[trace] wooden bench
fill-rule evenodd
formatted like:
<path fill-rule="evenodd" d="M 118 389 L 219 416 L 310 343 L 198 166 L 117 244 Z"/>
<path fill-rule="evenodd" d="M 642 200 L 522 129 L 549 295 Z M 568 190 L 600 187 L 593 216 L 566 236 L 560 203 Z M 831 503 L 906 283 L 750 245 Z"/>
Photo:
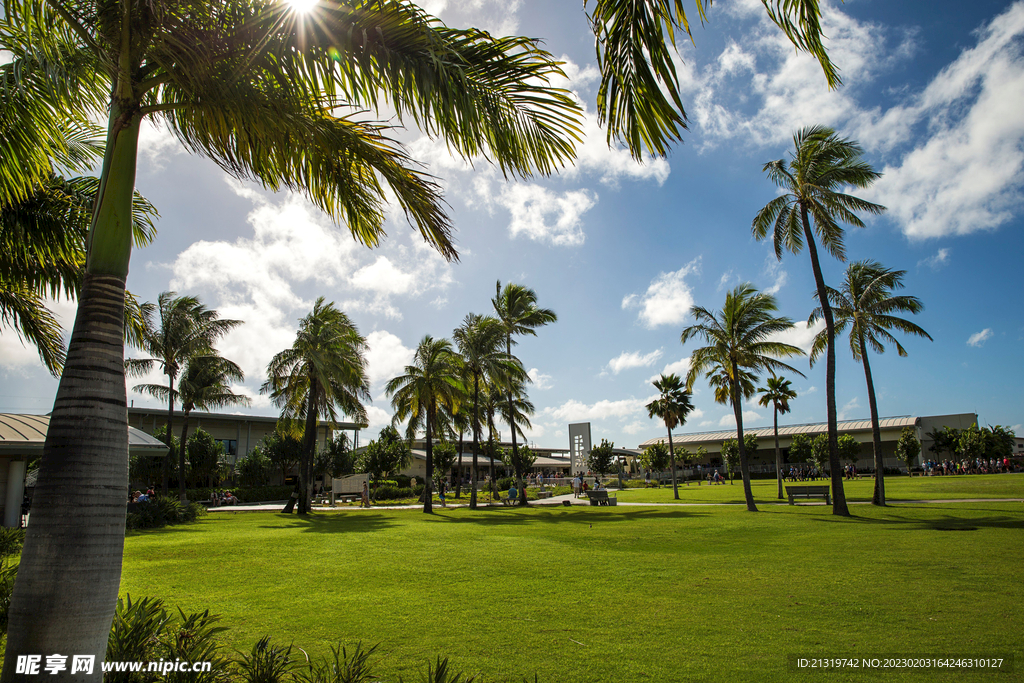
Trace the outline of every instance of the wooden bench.
<path fill-rule="evenodd" d="M 552 497 L 552 492 L 550 491 L 539 491 L 537 495 L 538 495 L 538 499 L 547 499 Z"/>
<path fill-rule="evenodd" d="M 510 500 L 506 494 L 499 494 L 495 502 L 500 502 L 504 506 L 515 506 L 518 502 L 518 497 L 514 499 Z"/>
<path fill-rule="evenodd" d="M 587 491 L 586 494 L 590 501 L 590 505 L 594 506 L 605 505 L 616 505 L 618 500 L 614 497 L 609 497 L 607 490 L 597 490 L 593 491 Z"/>
<path fill-rule="evenodd" d="M 831 505 L 830 490 L 830 485 L 823 485 L 819 486 L 786 486 L 785 489 L 788 497 L 789 505 L 794 505 L 794 498 L 809 498 L 821 496 L 825 498 L 826 504 Z"/>

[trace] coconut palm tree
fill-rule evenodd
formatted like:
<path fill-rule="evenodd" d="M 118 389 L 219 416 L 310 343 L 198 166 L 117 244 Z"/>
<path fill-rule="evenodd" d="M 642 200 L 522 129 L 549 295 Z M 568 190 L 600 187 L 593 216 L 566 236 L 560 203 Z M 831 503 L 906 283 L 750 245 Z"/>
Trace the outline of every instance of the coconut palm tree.
<path fill-rule="evenodd" d="M 918 314 L 924 306 L 917 297 L 893 294 L 894 290 L 901 289 L 906 271 L 887 269 L 878 262 L 867 260 L 850 263 L 846 270 L 844 282 L 839 290 L 826 288 L 828 300 L 835 317 L 835 334 L 841 334 L 849 327 L 851 351 L 854 359 L 862 363 L 866 379 L 871 417 L 875 475 L 873 504 L 885 506 L 884 469 L 877 404 L 868 355 L 869 347 L 877 353 L 884 353 L 886 342 L 894 344 L 900 357 L 908 354 L 891 332 L 896 331 L 932 339 L 926 331 L 914 323 L 894 315 L 898 313 Z M 823 350 L 828 349 L 828 339 L 824 332 L 816 335 L 810 357 L 812 365 Z M 819 306 L 811 314 L 807 324 L 812 324 L 824 315 L 823 307 Z"/>
<path fill-rule="evenodd" d="M 282 409 L 282 417 L 304 421 L 302 459 L 300 463 L 298 484 L 283 512 L 290 513 L 297 503 L 299 514 L 309 514 L 313 483 L 313 470 L 318 419 L 323 417 L 331 422 L 338 421 L 338 409 L 361 424 L 368 421 L 362 401 L 370 400 L 369 385 L 365 369 L 367 344 L 347 315 L 336 308 L 333 302 L 326 303 L 324 297 L 319 297 L 314 304 L 313 310 L 300 321 L 295 341 L 291 347 L 275 355 L 267 366 L 267 379 L 261 387 L 261 393 L 268 394 L 276 405 Z"/>
<path fill-rule="evenodd" d="M 159 389 L 151 384 L 138 385 L 133 389 L 168 401 L 167 431 L 169 448 L 175 400 L 178 396 L 173 387 L 180 371 L 192 359 L 199 356 L 216 356 L 213 346 L 216 340 L 243 322 L 238 320 L 221 319 L 217 311 L 208 309 L 194 296 L 178 297 L 176 292 L 167 291 L 160 294 L 155 310 L 158 320 L 146 319 L 141 348 L 153 357 L 126 360 L 125 364 L 130 375 L 140 376 L 148 372 L 158 364 L 167 378 L 167 386 Z M 183 503 L 186 499 L 185 462 L 185 446 L 183 441 L 179 446 L 179 496 Z M 168 484 L 166 471 L 163 483 L 163 494 L 167 495 Z"/>
<path fill-rule="evenodd" d="M 510 381 L 504 393 L 506 397 L 511 397 L 511 400 L 501 400 L 497 407 L 497 411 L 502 421 L 511 427 L 513 449 L 509 460 L 514 468 L 517 480 L 517 486 L 520 496 L 520 505 L 524 506 L 528 504 L 523 478 L 525 471 L 523 465 L 524 459 L 520 457 L 516 439 L 517 432 L 526 441 L 524 429 L 533 429 L 529 417 L 535 413 L 535 407 L 526 394 L 524 382 L 518 382 Z"/>
<path fill-rule="evenodd" d="M 408 419 L 408 434 L 410 441 L 421 426 L 425 429 L 426 469 L 423 512 L 428 513 L 432 511 L 432 484 L 434 476 L 433 457 L 433 438 L 444 428 L 439 424 L 443 417 L 439 413 L 447 408 L 449 412 L 454 410 L 462 390 L 456 356 L 450 341 L 446 339 L 435 339 L 428 335 L 420 341 L 411 364 L 405 367 L 405 374 L 394 378 L 386 386 L 386 393 L 391 399 L 394 412 L 393 424 Z"/>
<path fill-rule="evenodd" d="M 703 307 L 695 306 L 690 310 L 696 322 L 682 331 L 681 340 L 683 344 L 695 337 L 702 337 L 709 345 L 693 351 L 686 380 L 687 391 L 691 391 L 696 377 L 703 372 L 708 376 L 723 374 L 730 378 L 731 400 L 737 427 L 737 441 L 747 509 L 757 511 L 752 494 L 742 420 L 742 370 L 754 373 L 784 369 L 800 374 L 797 370 L 777 359 L 804 354 L 797 346 L 773 340 L 775 336 L 792 328 L 793 324 L 790 318 L 773 316 L 778 309 L 775 297 L 758 291 L 747 282 L 728 292 L 723 310 L 714 313 Z"/>
<path fill-rule="evenodd" d="M 795 399 L 797 395 L 791 386 L 791 382 L 783 377 L 776 376 L 773 372 L 767 379 L 765 387 L 756 389 L 762 394 L 759 400 L 759 404 L 765 407 L 772 406 L 774 417 L 774 437 L 778 491 L 778 499 L 784 499 L 783 488 L 781 451 L 779 446 L 778 425 L 778 415 L 790 412 L 789 401 Z"/>
<path fill-rule="evenodd" d="M 473 442 L 473 457 L 471 477 L 470 509 L 477 509 L 477 479 L 481 424 L 481 382 L 503 384 L 512 381 L 524 382 L 526 374 L 518 360 L 503 350 L 505 339 L 505 329 L 501 322 L 493 317 L 470 313 L 464 320 L 461 326 L 454 331 L 453 338 L 458 348 L 467 374 L 471 381 L 473 413 L 472 418 Z"/>
<path fill-rule="evenodd" d="M 827 296 L 814 237 L 815 232 L 825 249 L 840 261 L 845 260 L 844 233 L 840 221 L 862 228 L 864 224 L 855 211 L 878 215 L 886 208 L 842 192 L 847 187 L 865 188 L 880 176 L 862 157 L 862 148 L 854 141 L 841 137 L 829 127 L 816 126 L 800 130 L 794 137 L 794 152 L 788 164 L 782 159 L 765 163 L 763 170 L 784 192 L 762 208 L 753 220 L 752 231 L 756 239 L 764 239 L 772 232 L 776 257 L 781 260 L 784 249 L 799 254 L 806 241 L 826 330 L 826 390 L 829 454 L 832 488 L 833 514 L 848 516 L 838 451 L 837 413 L 835 395 L 835 331 L 834 318 Z"/>
<path fill-rule="evenodd" d="M 530 39 L 446 27 L 411 3 L 368 0 L 322 3 L 304 15 L 280 0 L 190 0 L 170 6 L 165 0 L 117 5 L 92 0 L 10 0 L 0 21 L 0 49 L 16 64 L 45 62 L 48 77 L 38 89 L 45 97 L 31 113 L 40 127 L 56 119 L 85 118 L 94 111 L 107 111 L 106 142 L 76 321 L 50 424 L 35 496 L 37 510 L 22 558 L 23 575 L 35 578 L 14 588 L 4 680 L 14 675 L 14 652 L 103 652 L 119 588 L 127 462 L 127 423 L 121 314 L 131 251 L 131 204 L 142 118 L 160 119 L 191 152 L 207 156 L 235 178 L 255 180 L 270 190 L 286 188 L 301 192 L 361 241 L 372 246 L 381 241 L 387 205 L 392 195 L 426 240 L 448 258 L 457 257 L 450 238 L 451 226 L 437 184 L 410 160 L 401 146 L 388 137 L 389 126 L 366 120 L 366 111 L 384 111 L 397 122 L 413 122 L 463 156 L 485 156 L 511 177 L 552 172 L 572 161 L 580 134 L 580 109 L 570 92 L 550 86 L 549 78 L 562 76 L 559 63 Z M 90 509 L 90 515 L 65 515 L 67 508 Z"/>
<path fill-rule="evenodd" d="M 674 447 L 672 437 L 672 429 L 685 423 L 686 418 L 693 409 L 690 392 L 685 389 L 679 376 L 674 374 L 667 375 L 663 374 L 652 382 L 659 393 L 659 397 L 646 405 L 650 418 L 658 417 L 664 421 L 668 434 L 668 438 L 674 494 L 675 499 L 679 499 L 678 487 L 676 473 L 676 464 Z"/>
<path fill-rule="evenodd" d="M 543 326 L 557 321 L 557 316 L 553 310 L 538 308 L 536 291 L 521 285 L 509 282 L 503 289 L 499 279 L 496 284 L 496 296 L 491 300 L 496 316 L 501 322 L 505 332 L 506 352 L 511 356 L 511 346 L 516 343 L 512 335 L 527 335 L 536 336 L 536 329 Z M 515 415 L 514 400 L 512 389 L 510 387 L 506 394 L 507 406 L 502 415 Z M 518 462 L 517 429 L 512 425 L 511 432 L 512 458 L 513 462 Z M 525 490 L 520 479 L 518 487 L 522 495 L 522 503 L 526 504 Z"/>
<path fill-rule="evenodd" d="M 684 32 L 692 40 L 689 22 L 682 1 L 676 0 L 585 0 L 584 4 L 594 7 L 588 18 L 596 38 L 597 59 L 601 74 L 597 103 L 599 122 L 606 127 L 609 142 L 614 138 L 623 138 L 635 158 L 640 159 L 645 152 L 663 156 L 674 142 L 680 141 L 687 124 L 672 53 L 675 48 L 676 31 Z M 818 0 L 765 0 L 764 5 L 770 18 L 787 36 L 797 49 L 810 53 L 820 63 L 830 89 L 837 87 L 841 80 L 824 47 Z M 712 3 L 701 0 L 696 3 L 701 24 L 708 19 L 706 10 Z"/>

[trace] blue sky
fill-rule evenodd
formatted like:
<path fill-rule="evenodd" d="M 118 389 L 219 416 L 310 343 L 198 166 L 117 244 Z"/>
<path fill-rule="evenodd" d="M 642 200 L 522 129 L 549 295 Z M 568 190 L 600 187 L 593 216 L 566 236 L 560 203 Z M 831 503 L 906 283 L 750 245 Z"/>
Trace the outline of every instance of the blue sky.
<path fill-rule="evenodd" d="M 1024 173 L 1024 3 L 856 0 L 823 3 L 829 50 L 846 84 L 830 93 L 815 62 L 796 52 L 767 20 L 758 0 L 731 0 L 714 5 L 706 28 L 695 28 L 695 45 L 681 44 L 679 70 L 691 130 L 669 157 L 637 164 L 622 149 L 609 149 L 594 115 L 597 79 L 593 42 L 579 3 L 520 0 L 429 0 L 420 4 L 450 24 L 543 38 L 547 49 L 566 60 L 567 84 L 587 106 L 587 135 L 575 167 L 555 176 L 508 183 L 484 160 L 452 159 L 443 146 L 412 130 L 401 133 L 412 154 L 443 180 L 462 259 L 450 265 L 428 249 L 397 213 L 389 221 L 387 242 L 374 252 L 360 246 L 299 197 L 232 180 L 208 160 L 188 155 L 159 125 L 144 129 L 137 187 L 161 209 L 158 240 L 133 255 L 128 288 L 148 301 L 167 289 L 197 295 L 225 316 L 247 321 L 220 344 L 221 352 L 243 365 L 255 415 L 275 412 L 258 390 L 268 359 L 292 342 L 297 322 L 321 294 L 349 313 L 369 340 L 374 402 L 369 407 L 373 434 L 391 418 L 382 385 L 405 366 L 422 335 L 448 336 L 468 312 L 487 313 L 497 280 L 527 284 L 560 319 L 519 345 L 518 354 L 534 380 L 529 393 L 537 408 L 531 439 L 543 446 L 567 446 L 567 422 L 591 421 L 594 435 L 630 448 L 664 430 L 642 407 L 654 394 L 650 380 L 662 371 L 685 372 L 692 347 L 678 343 L 692 304 L 719 309 L 728 289 L 745 280 L 778 295 L 782 313 L 799 322 L 789 340 L 807 347 L 813 283 L 806 252 L 776 260 L 768 245 L 751 239 L 749 222 L 776 191 L 760 170 L 764 162 L 787 156 L 795 129 L 823 123 L 862 143 L 868 160 L 885 175 L 861 196 L 889 207 L 888 213 L 847 234 L 849 258 L 871 258 L 907 271 L 905 292 L 922 298 L 926 310 L 915 319 L 935 340 L 906 339 L 907 359 L 890 351 L 871 358 L 881 415 L 977 412 L 983 424 L 1004 424 L 1023 432 L 1021 347 L 1024 331 L 1019 284 Z M 11 331 L 0 333 L 0 411 L 48 412 L 57 384 Z M 795 362 L 808 377 L 792 377 L 798 393 L 786 422 L 824 421 L 824 366 Z M 863 370 L 840 345 L 836 396 L 841 418 L 868 416 Z M 697 382 L 694 412 L 680 432 L 733 427 L 731 408 L 715 404 L 705 383 Z M 754 403 L 744 409 L 746 426 L 768 426 L 772 414 Z M 838 285 L 844 265 L 824 257 L 825 280 Z M 58 302 L 55 307 L 70 328 L 74 303 Z M 130 391 L 136 406 L 157 403 Z"/>

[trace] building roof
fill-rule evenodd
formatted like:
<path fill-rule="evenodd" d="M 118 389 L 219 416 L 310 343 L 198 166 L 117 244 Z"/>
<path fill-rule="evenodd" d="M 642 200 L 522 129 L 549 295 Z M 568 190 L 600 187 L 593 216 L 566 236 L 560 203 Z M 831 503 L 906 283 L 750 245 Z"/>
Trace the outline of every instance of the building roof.
<path fill-rule="evenodd" d="M 673 444 L 716 442 L 736 438 L 736 429 L 722 431 L 682 434 L 673 434 Z M 827 432 L 827 422 L 779 426 L 779 436 L 793 436 L 797 434 L 805 434 L 814 435 Z M 909 426 L 916 426 L 920 418 L 911 416 L 879 418 L 880 429 L 897 429 Z M 842 433 L 871 431 L 871 419 L 838 421 L 838 431 Z M 754 434 L 760 438 L 774 437 L 774 427 L 744 429 L 744 434 Z M 641 449 L 656 443 L 667 443 L 667 437 L 658 437 L 639 444 Z"/>
<path fill-rule="evenodd" d="M 555 457 L 547 455 L 538 455 L 534 463 L 533 467 L 566 467 L 570 466 L 570 461 L 568 457 Z M 413 457 L 418 460 L 426 460 L 426 454 L 425 450 L 413 448 L 411 452 Z M 478 455 L 478 467 L 490 467 L 490 459 L 484 455 Z M 471 466 L 472 461 L 472 452 L 463 452 L 463 467 Z M 495 459 L 494 463 L 496 467 L 504 467 L 504 463 L 500 459 Z"/>
<path fill-rule="evenodd" d="M 201 420 L 222 420 L 232 422 L 246 422 L 276 424 L 279 418 L 278 416 L 264 416 L 227 413 L 215 413 L 195 411 L 190 413 L 190 418 Z M 141 408 L 130 407 L 128 411 L 130 415 L 136 415 L 166 419 L 167 409 L 139 407 Z M 340 430 L 351 430 L 364 429 L 369 425 L 352 422 L 342 421 L 335 421 L 332 428 Z M 176 409 L 173 414 L 175 419 L 183 419 L 184 415 L 182 411 Z M 329 423 L 320 420 L 317 426 L 322 426 Z"/>
<path fill-rule="evenodd" d="M 0 413 L 0 454 L 5 452 L 30 453 L 41 452 L 48 428 L 50 415 L 10 414 Z M 167 452 L 167 447 L 164 443 L 140 430 L 128 426 L 129 452 L 133 455 L 161 455 Z"/>

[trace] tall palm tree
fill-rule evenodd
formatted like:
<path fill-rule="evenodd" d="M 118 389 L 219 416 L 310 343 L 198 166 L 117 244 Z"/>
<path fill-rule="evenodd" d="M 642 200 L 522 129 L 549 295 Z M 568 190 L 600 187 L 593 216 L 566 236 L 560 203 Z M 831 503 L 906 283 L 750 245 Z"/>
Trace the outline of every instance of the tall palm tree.
<path fill-rule="evenodd" d="M 104 158 L 91 226 L 78 311 L 50 423 L 35 495 L 37 511 L 22 554 L 23 580 L 15 587 L 3 682 L 14 676 L 15 652 L 103 652 L 119 588 L 127 466 L 127 410 L 123 370 L 122 310 L 131 250 L 131 207 L 142 118 L 160 119 L 191 151 L 208 157 L 236 178 L 256 180 L 271 190 L 286 188 L 301 192 L 366 245 L 381 241 L 388 198 L 392 193 L 422 237 L 448 258 L 456 258 L 440 189 L 388 135 L 388 126 L 365 121 L 364 110 L 386 111 L 398 121 L 414 122 L 464 156 L 485 155 L 512 177 L 552 172 L 572 161 L 580 134 L 580 108 L 568 91 L 550 87 L 549 79 L 562 75 L 559 63 L 533 40 L 446 27 L 410 3 L 367 0 L 321 3 L 304 15 L 278 0 L 189 0 L 171 5 L 164 0 L 114 5 L 96 0 L 9 0 L 0 23 L 0 47 L 16 65 L 45 62 L 48 78 L 41 81 L 39 107 L 25 110 L 40 124 L 108 111 Z M 66 515 L 67 508 L 88 509 L 90 514 Z"/>
<path fill-rule="evenodd" d="M 884 484 L 884 465 L 876 398 L 868 355 L 869 347 L 877 353 L 885 352 L 885 341 L 894 344 L 900 357 L 908 354 L 891 332 L 896 331 L 932 339 L 926 331 L 914 323 L 893 314 L 900 313 L 918 314 L 924 307 L 917 297 L 893 294 L 893 290 L 902 289 L 906 271 L 888 269 L 877 262 L 868 260 L 850 263 L 840 290 L 826 288 L 829 303 L 835 316 L 835 334 L 842 334 L 848 327 L 850 331 L 850 346 L 854 359 L 862 363 L 866 379 L 871 417 L 875 476 L 873 504 L 882 506 L 886 504 Z M 829 343 L 827 337 L 820 332 L 815 338 L 810 358 L 812 364 Z M 808 323 L 812 324 L 823 315 L 823 306 L 812 311 Z"/>
<path fill-rule="evenodd" d="M 386 386 L 386 394 L 392 398 L 392 405 L 395 411 L 393 422 L 400 422 L 408 419 L 408 431 L 411 439 L 421 425 L 425 429 L 426 469 L 423 512 L 428 513 L 432 512 L 433 452 L 433 438 L 439 432 L 440 412 L 454 410 L 462 390 L 456 356 L 450 341 L 446 339 L 435 340 L 428 334 L 420 342 L 414 355 L 413 363 L 405 367 L 405 374 L 394 378 Z"/>
<path fill-rule="evenodd" d="M 859 227 L 865 225 L 855 212 L 882 213 L 884 207 L 841 192 L 847 187 L 865 188 L 880 176 L 862 157 L 862 148 L 854 141 L 841 137 L 829 127 L 817 126 L 800 130 L 794 137 L 794 152 L 788 164 L 782 159 L 765 163 L 763 170 L 784 192 L 762 208 L 753 220 L 752 231 L 756 239 L 764 239 L 772 232 L 776 257 L 781 260 L 784 249 L 798 254 L 806 242 L 815 280 L 817 294 L 826 328 L 826 388 L 829 458 L 832 486 L 833 514 L 849 516 L 846 500 L 838 452 L 837 412 L 835 394 L 835 328 L 833 315 L 827 296 L 814 237 L 815 231 L 826 250 L 840 261 L 845 260 L 844 233 L 839 221 Z"/>
<path fill-rule="evenodd" d="M 538 308 L 537 296 L 534 290 L 519 284 L 509 283 L 503 289 L 499 279 L 496 284 L 496 294 L 492 301 L 496 317 L 500 320 L 505 332 L 506 352 L 511 356 L 511 347 L 515 342 L 513 335 L 527 335 L 536 336 L 536 328 L 558 321 L 556 313 L 549 309 Z M 503 414 L 515 415 L 513 392 L 511 386 L 506 393 L 507 406 Z M 517 429 L 511 425 L 511 440 L 513 461 L 518 462 Z M 522 493 L 522 500 L 525 505 L 526 497 L 520 480 L 519 488 Z"/>
<path fill-rule="evenodd" d="M 789 401 L 795 399 L 797 395 L 792 388 L 790 381 L 773 373 L 767 378 L 765 387 L 756 389 L 762 394 L 759 400 L 759 404 L 765 407 L 772 406 L 774 417 L 774 438 L 778 492 L 778 499 L 784 499 L 783 489 L 782 463 L 778 432 L 778 415 L 790 412 Z"/>
<path fill-rule="evenodd" d="M 597 104 L 600 123 L 606 126 L 609 142 L 614 138 L 624 139 L 634 157 L 638 159 L 645 153 L 663 156 L 687 127 L 687 119 L 682 102 L 672 53 L 675 48 L 676 31 L 684 32 L 692 40 L 688 18 L 681 0 L 585 0 L 584 5 L 594 5 L 588 18 L 596 38 L 597 58 L 601 73 Z M 820 63 L 830 89 L 837 87 L 841 80 L 824 47 L 818 0 L 763 0 L 770 18 L 786 35 L 798 50 L 809 52 Z M 706 11 L 711 1 L 699 0 L 696 4 L 701 24 L 708 19 Z"/>
<path fill-rule="evenodd" d="M 520 505 L 526 506 L 528 502 L 523 478 L 524 473 L 516 444 L 516 436 L 517 432 L 526 441 L 524 429 L 533 429 L 529 417 L 535 413 L 535 407 L 526 394 L 524 382 L 510 381 L 505 391 L 505 395 L 511 398 L 507 401 L 500 401 L 497 407 L 497 411 L 502 421 L 509 426 L 512 434 L 512 462 L 515 469 L 520 500 Z"/>
<path fill-rule="evenodd" d="M 314 304 L 313 310 L 300 321 L 295 341 L 291 347 L 275 355 L 267 366 L 267 379 L 261 387 L 261 393 L 269 394 L 274 403 L 282 409 L 282 417 L 304 421 L 302 457 L 297 487 L 283 511 L 288 514 L 298 503 L 298 514 L 309 514 L 312 494 L 314 461 L 318 420 L 321 416 L 331 422 L 337 421 L 339 409 L 354 420 L 364 423 L 368 420 L 362 400 L 370 400 L 369 385 L 365 368 L 367 344 L 347 315 L 336 308 L 333 302 L 326 303 L 324 297 L 319 297 Z"/>
<path fill-rule="evenodd" d="M 709 345 L 693 351 L 685 385 L 690 392 L 697 376 L 703 372 L 708 376 L 723 374 L 729 378 L 731 393 L 730 398 L 737 426 L 737 441 L 747 509 L 757 511 L 752 494 L 742 420 L 743 370 L 756 374 L 783 368 L 799 374 L 803 374 L 777 358 L 803 355 L 803 351 L 796 346 L 773 340 L 775 336 L 792 328 L 793 324 L 790 318 L 773 316 L 778 309 L 775 296 L 757 291 L 750 283 L 743 283 L 727 294 L 724 308 L 716 314 L 703 307 L 695 306 L 690 310 L 696 322 L 682 331 L 681 340 L 683 344 L 695 337 L 702 337 Z"/>
<path fill-rule="evenodd" d="M 524 381 L 526 374 L 519 361 L 502 349 L 505 338 L 504 326 L 494 317 L 468 314 L 460 327 L 454 331 L 453 338 L 457 346 L 472 388 L 472 402 L 473 458 L 471 474 L 470 509 L 477 509 L 477 493 L 478 459 L 481 426 L 480 401 L 481 382 L 503 384 L 509 381 Z"/>
<path fill-rule="evenodd" d="M 208 309 L 194 296 L 178 297 L 176 292 L 166 291 L 159 295 L 155 310 L 158 320 L 147 319 L 140 347 L 153 357 L 128 360 L 124 363 L 130 375 L 141 376 L 158 365 L 167 377 L 167 387 L 148 384 L 137 385 L 134 390 L 168 400 L 167 445 L 171 447 L 171 439 L 174 404 L 177 397 L 174 386 L 180 372 L 191 359 L 201 356 L 217 356 L 214 346 L 215 341 L 243 322 L 238 320 L 221 319 L 216 310 Z M 179 496 L 182 502 L 186 502 L 185 459 L 185 446 L 183 441 L 179 446 Z M 168 494 L 168 473 L 164 472 L 163 493 Z"/>
<path fill-rule="evenodd" d="M 694 408 L 691 402 L 691 394 L 683 387 L 681 378 L 673 373 L 668 375 L 663 374 L 652 382 L 659 393 L 659 397 L 646 405 L 650 418 L 658 417 L 664 421 L 668 434 L 668 438 L 674 494 L 675 499 L 679 499 L 678 487 L 676 473 L 676 464 L 672 434 L 673 429 L 684 424 L 687 416 Z"/>

